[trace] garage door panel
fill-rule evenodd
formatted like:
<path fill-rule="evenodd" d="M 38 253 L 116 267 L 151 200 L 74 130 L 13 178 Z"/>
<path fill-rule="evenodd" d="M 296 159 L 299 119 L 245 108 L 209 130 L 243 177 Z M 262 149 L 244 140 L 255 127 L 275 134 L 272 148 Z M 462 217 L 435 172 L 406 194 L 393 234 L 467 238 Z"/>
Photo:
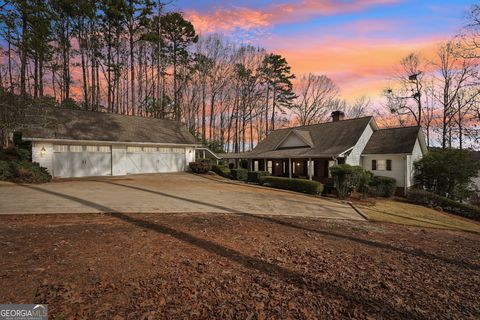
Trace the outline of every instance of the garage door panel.
<path fill-rule="evenodd" d="M 102 149 L 94 149 L 97 150 L 101 150 L 104 152 L 89 152 L 84 150 L 93 150 L 93 147 L 87 148 L 83 148 L 79 145 L 68 148 L 57 148 L 62 152 L 54 152 L 54 167 L 53 171 L 55 177 L 75 177 L 98 176 L 106 176 L 111 175 L 111 154 L 109 146 L 102 146 Z"/>

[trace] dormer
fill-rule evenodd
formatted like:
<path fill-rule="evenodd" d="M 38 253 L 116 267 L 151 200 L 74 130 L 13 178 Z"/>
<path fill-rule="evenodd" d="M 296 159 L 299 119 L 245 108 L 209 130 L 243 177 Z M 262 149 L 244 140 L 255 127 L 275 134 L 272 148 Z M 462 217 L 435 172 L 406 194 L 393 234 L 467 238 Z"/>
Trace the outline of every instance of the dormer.
<path fill-rule="evenodd" d="M 292 129 L 280 142 L 274 150 L 283 149 L 306 148 L 313 148 L 313 141 L 309 131 L 294 129 Z"/>

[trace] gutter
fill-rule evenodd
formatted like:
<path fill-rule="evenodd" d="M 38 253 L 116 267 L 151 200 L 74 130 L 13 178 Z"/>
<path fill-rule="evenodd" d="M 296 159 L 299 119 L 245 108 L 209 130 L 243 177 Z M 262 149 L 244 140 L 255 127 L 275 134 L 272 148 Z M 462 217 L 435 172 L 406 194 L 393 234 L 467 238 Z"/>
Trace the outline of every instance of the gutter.
<path fill-rule="evenodd" d="M 36 142 L 46 142 L 73 143 L 71 144 L 80 143 L 102 144 L 117 145 L 137 145 L 160 146 L 173 146 L 194 147 L 198 147 L 202 145 L 197 144 L 193 144 L 171 143 L 166 143 L 144 142 L 128 142 L 101 140 L 84 140 L 62 139 L 58 139 L 36 138 L 26 138 L 22 138 L 22 140 Z"/>

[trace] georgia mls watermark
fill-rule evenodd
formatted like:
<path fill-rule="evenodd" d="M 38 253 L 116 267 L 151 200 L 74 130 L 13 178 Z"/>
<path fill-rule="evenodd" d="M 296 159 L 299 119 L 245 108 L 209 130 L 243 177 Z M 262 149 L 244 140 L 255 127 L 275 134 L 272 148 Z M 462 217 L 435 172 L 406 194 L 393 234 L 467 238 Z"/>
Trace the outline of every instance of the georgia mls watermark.
<path fill-rule="evenodd" d="M 0 304 L 0 320 L 48 320 L 48 304 Z"/>

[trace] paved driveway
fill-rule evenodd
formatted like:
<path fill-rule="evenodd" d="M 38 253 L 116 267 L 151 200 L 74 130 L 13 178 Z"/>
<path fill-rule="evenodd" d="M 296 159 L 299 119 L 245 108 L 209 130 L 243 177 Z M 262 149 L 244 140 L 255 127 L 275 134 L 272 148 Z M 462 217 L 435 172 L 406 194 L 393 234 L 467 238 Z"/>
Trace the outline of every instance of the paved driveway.
<path fill-rule="evenodd" d="M 267 215 L 281 215 L 346 219 L 363 219 L 350 206 L 314 197 L 271 189 L 220 181 L 207 177 L 202 177 L 186 173 L 134 175 L 124 177 L 90 178 L 74 180 L 63 180 L 41 185 L 24 185 L 6 184 L 0 185 L 0 214 L 21 214 L 121 212 L 126 213 L 194 213 L 198 212 L 219 213 L 243 213 Z"/>

